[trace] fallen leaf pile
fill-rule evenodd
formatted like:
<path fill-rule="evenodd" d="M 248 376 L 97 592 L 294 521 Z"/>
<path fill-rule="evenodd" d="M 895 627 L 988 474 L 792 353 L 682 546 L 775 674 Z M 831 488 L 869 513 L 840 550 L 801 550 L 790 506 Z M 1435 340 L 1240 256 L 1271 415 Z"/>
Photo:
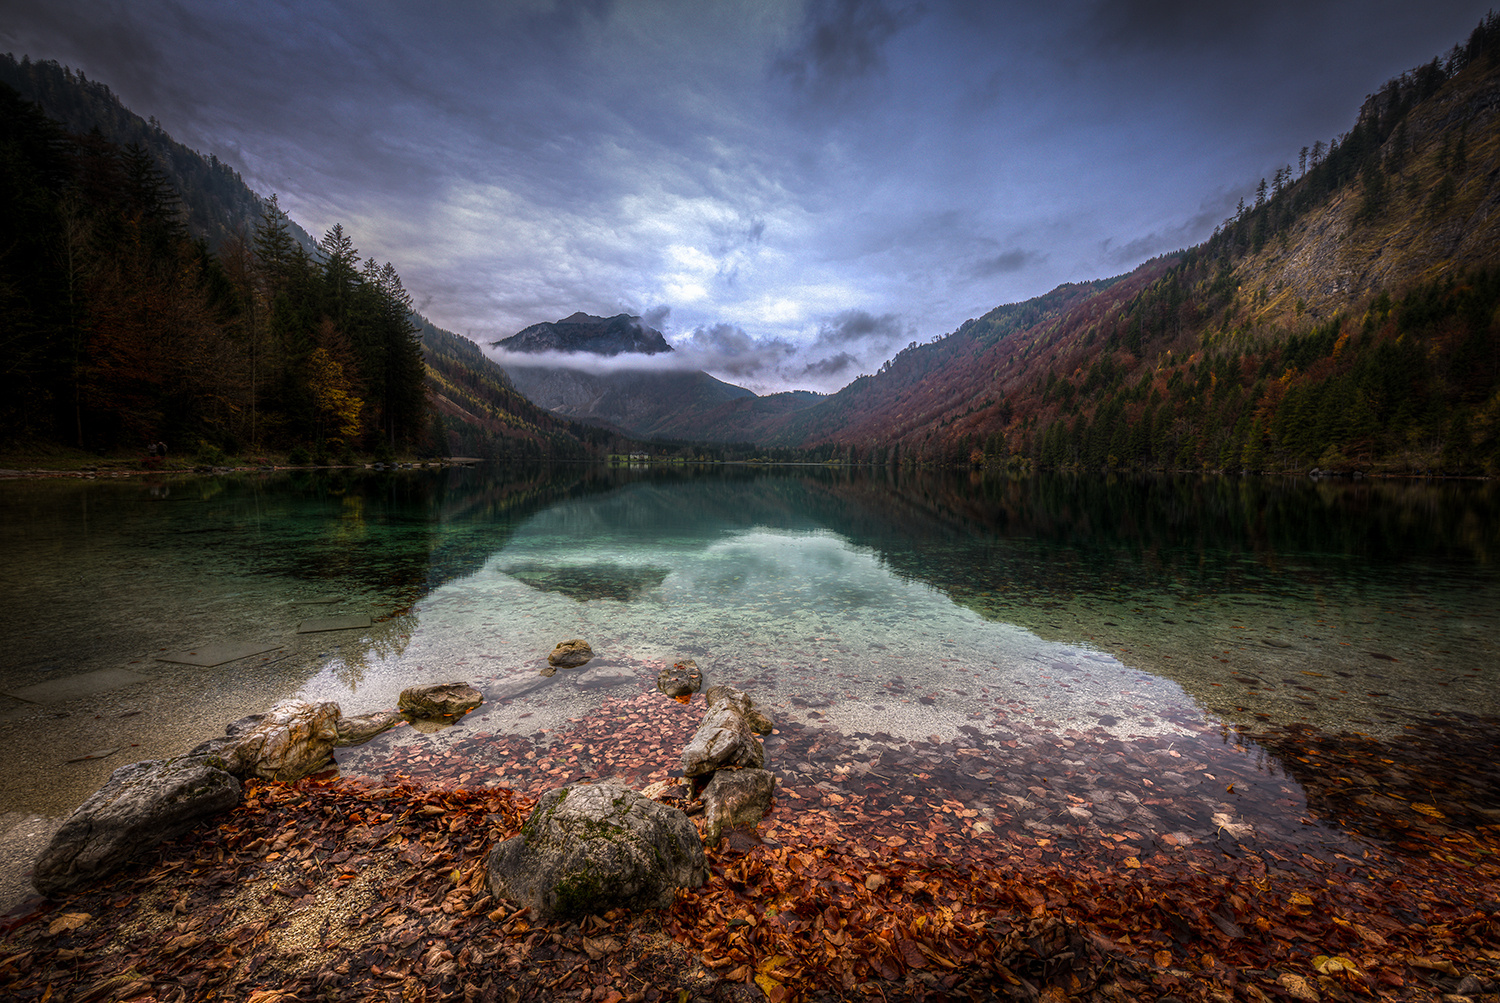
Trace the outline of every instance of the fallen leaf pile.
<path fill-rule="evenodd" d="M 486 891 L 484 855 L 517 830 L 540 792 L 576 780 L 619 776 L 640 787 L 668 778 L 702 708 L 647 694 L 606 700 L 599 711 L 548 734 L 453 732 L 437 742 L 405 728 L 376 741 L 345 776 L 282 784 L 252 782 L 239 808 L 156 850 L 93 890 L 12 917 L 0 956 L 0 998 L 20 1000 L 506 1000 L 672 1001 L 701 1000 L 1306 1000 L 1500 998 L 1500 835 L 1495 826 L 1493 722 L 1442 723 L 1398 746 L 1292 728 L 1248 741 L 1231 731 L 1182 728 L 1162 736 L 1122 740 L 1105 729 L 1056 731 L 998 719 L 945 740 L 841 733 L 810 710 L 766 739 L 768 766 L 779 775 L 775 807 L 754 832 L 737 832 L 709 852 L 711 879 L 659 913 L 592 917 L 579 924 L 543 924 Z"/>

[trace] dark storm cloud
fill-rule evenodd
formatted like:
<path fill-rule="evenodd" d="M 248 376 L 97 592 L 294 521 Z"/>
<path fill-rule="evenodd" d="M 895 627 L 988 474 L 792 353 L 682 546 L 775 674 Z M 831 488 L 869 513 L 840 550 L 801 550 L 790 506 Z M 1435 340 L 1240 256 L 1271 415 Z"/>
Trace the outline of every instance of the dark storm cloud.
<path fill-rule="evenodd" d="M 853 370 L 858 365 L 859 361 L 856 357 L 848 353 L 838 353 L 837 355 L 821 359 L 802 368 L 799 375 L 816 379 L 825 379 L 829 377 L 841 377 Z"/>
<path fill-rule="evenodd" d="M 691 367 L 739 378 L 751 377 L 768 370 L 779 368 L 785 360 L 797 353 L 797 346 L 788 340 L 780 338 L 754 338 L 737 325 L 720 323 L 697 328 L 674 344 L 674 351 Z"/>
<path fill-rule="evenodd" d="M 392 262 L 434 323 L 490 341 L 575 312 L 640 314 L 678 347 L 674 360 L 766 391 L 810 384 L 832 391 L 848 373 L 873 370 L 897 346 L 943 334 L 996 305 L 1041 294 L 1058 283 L 1116 274 L 1153 255 L 1196 243 L 1302 146 L 1348 129 L 1364 95 L 1464 38 L 1493 0 L 1263 0 L 1232 5 L 1166 0 L 1039 2 L 855 0 L 629 0 L 442 0 L 420 4 L 406 0 L 0 0 L 0 49 L 68 63 L 110 86 L 134 112 L 158 118 L 177 139 L 229 163 L 316 236 L 340 222 L 363 254 Z"/>
<path fill-rule="evenodd" d="M 972 266 L 971 273 L 975 278 L 987 278 L 1021 271 L 1033 263 L 1044 260 L 1045 256 L 1035 252 L 1018 249 L 1014 249 L 983 259 Z"/>
<path fill-rule="evenodd" d="M 818 342 L 822 344 L 843 344 L 857 340 L 867 340 L 873 336 L 884 337 L 901 333 L 901 321 L 894 313 L 877 316 L 865 310 L 850 310 L 839 313 L 826 321 L 819 327 Z"/>
<path fill-rule="evenodd" d="M 816 0 L 808 5 L 805 24 L 797 45 L 775 61 L 775 69 L 797 89 L 816 99 L 824 101 L 844 97 L 850 88 L 885 69 L 884 48 L 895 35 L 921 17 L 924 8 L 917 4 L 893 7 L 879 0 Z"/>

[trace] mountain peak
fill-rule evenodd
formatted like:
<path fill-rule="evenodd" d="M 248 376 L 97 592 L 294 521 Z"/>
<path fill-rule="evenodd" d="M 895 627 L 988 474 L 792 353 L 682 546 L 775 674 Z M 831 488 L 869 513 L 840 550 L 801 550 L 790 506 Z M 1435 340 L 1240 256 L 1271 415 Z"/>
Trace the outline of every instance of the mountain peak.
<path fill-rule="evenodd" d="M 572 352 L 586 352 L 603 356 L 626 354 L 652 355 L 673 351 L 660 332 L 643 324 L 639 318 L 624 314 L 604 319 L 579 311 L 558 321 L 535 324 L 508 338 L 491 343 L 495 347 L 514 352 L 537 353 L 549 351 Z"/>

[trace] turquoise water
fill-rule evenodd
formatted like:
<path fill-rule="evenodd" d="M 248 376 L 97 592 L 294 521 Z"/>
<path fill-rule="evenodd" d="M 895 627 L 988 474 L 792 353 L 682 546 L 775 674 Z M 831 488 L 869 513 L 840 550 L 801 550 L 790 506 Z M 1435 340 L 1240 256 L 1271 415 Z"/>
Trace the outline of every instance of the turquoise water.
<path fill-rule="evenodd" d="M 303 473 L 165 479 L 16 481 L 0 484 L 0 538 L 8 564 L 0 589 L 7 615 L 0 679 L 0 697 L 0 733 L 14 766 L 0 782 L 0 811 L 66 812 L 124 761 L 184 751 L 229 721 L 289 695 L 338 701 L 348 715 L 389 706 L 412 683 L 468 679 L 489 698 L 463 727 L 519 736 L 555 731 L 606 700 L 651 692 L 661 666 L 691 656 L 708 681 L 742 684 L 782 722 L 940 743 L 999 726 L 1188 747 L 1210 729 L 1303 725 L 1396 741 L 1411 728 L 1458 721 L 1485 730 L 1499 713 L 1495 639 L 1500 610 L 1500 523 L 1494 486 L 1205 478 L 1124 479 L 1043 477 L 1024 480 L 801 468 L 633 471 L 480 469 Z M 539 674 L 554 643 L 584 637 L 599 655 L 581 670 Z M 229 642 L 274 647 L 214 667 L 158 659 Z M 369 616 L 369 628 L 298 634 L 313 618 Z M 39 685 L 81 679 L 73 694 L 39 699 Z"/>

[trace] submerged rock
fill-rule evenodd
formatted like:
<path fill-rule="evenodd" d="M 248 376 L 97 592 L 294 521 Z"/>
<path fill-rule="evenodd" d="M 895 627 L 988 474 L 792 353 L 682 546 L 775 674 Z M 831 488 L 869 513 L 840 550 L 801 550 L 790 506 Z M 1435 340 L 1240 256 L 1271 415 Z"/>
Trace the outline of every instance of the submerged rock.
<path fill-rule="evenodd" d="M 336 723 L 338 736 L 334 744 L 337 748 L 362 744 L 391 728 L 404 722 L 405 718 L 400 713 L 393 711 L 382 711 L 350 718 L 339 717 Z"/>
<path fill-rule="evenodd" d="M 241 800 L 242 785 L 212 757 L 191 756 L 165 760 L 140 762 L 118 768 L 106 783 L 68 818 L 36 861 L 32 881 L 41 894 L 52 898 L 70 893 L 107 874 L 155 844 L 181 834 L 203 818 L 234 806 Z"/>
<path fill-rule="evenodd" d="M 704 776 L 724 767 L 741 767 L 760 768 L 764 762 L 764 748 L 753 732 L 745 716 L 752 706 L 750 698 L 741 691 L 728 686 L 715 686 L 706 693 L 709 707 L 699 727 L 681 753 L 682 774 L 689 778 Z"/>
<path fill-rule="evenodd" d="M 762 769 L 717 770 L 701 794 L 708 827 L 704 840 L 707 845 L 716 845 L 726 829 L 755 826 L 770 808 L 775 782 L 774 774 Z"/>
<path fill-rule="evenodd" d="M 483 695 L 475 688 L 464 682 L 451 682 L 404 689 L 398 698 L 398 709 L 405 714 L 417 718 L 431 720 L 456 718 L 479 706 L 483 701 Z"/>
<path fill-rule="evenodd" d="M 575 784 L 545 793 L 518 835 L 502 842 L 488 858 L 488 885 L 495 895 L 529 907 L 541 919 L 565 919 L 615 908 L 645 909 L 670 906 L 678 888 L 701 886 L 709 876 L 702 841 L 682 811 L 653 802 L 613 780 L 597 784 Z"/>
<path fill-rule="evenodd" d="M 594 653 L 588 643 L 581 639 L 572 639 L 558 643 L 548 657 L 548 661 L 550 665 L 561 668 L 572 668 L 585 664 L 594 657 Z"/>
<path fill-rule="evenodd" d="M 657 684 L 659 691 L 667 696 L 686 702 L 687 698 L 701 689 L 703 678 L 694 660 L 684 659 L 662 669 L 658 676 Z"/>
<path fill-rule="evenodd" d="M 337 703 L 290 700 L 279 703 L 266 713 L 245 718 L 228 726 L 224 737 L 211 740 L 195 748 L 190 755 L 219 756 L 223 761 L 226 771 L 238 777 L 255 776 L 270 780 L 291 781 L 317 772 L 332 763 L 332 748 L 341 741 L 338 726 L 340 709 Z"/>

